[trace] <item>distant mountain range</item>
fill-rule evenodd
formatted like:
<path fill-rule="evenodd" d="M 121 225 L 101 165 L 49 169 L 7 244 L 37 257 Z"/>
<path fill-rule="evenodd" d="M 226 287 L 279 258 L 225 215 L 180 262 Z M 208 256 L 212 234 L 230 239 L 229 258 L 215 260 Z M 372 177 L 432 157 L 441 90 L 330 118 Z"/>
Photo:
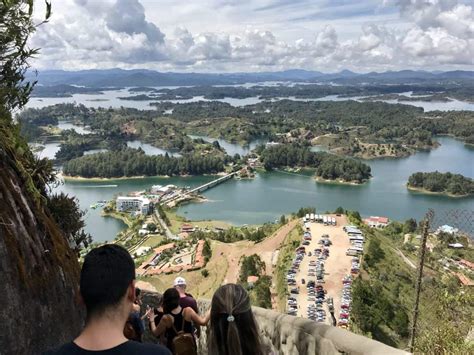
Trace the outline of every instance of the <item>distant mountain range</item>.
<path fill-rule="evenodd" d="M 210 73 L 186 73 L 164 72 L 142 69 L 127 70 L 119 69 L 110 69 L 108 70 L 87 70 L 77 71 L 47 70 L 39 72 L 37 79 L 39 84 L 44 86 L 63 85 L 76 85 L 94 88 L 101 87 L 161 86 L 208 85 L 226 85 L 261 82 L 266 81 L 279 81 L 333 83 L 350 85 L 375 84 L 444 83 L 454 81 L 474 81 L 474 71 L 461 71 L 433 72 L 408 70 L 396 71 L 389 71 L 380 73 L 374 72 L 360 74 L 347 70 L 332 74 L 328 74 L 320 72 L 297 69 L 274 72 L 236 73 L 224 73 L 220 74 Z M 32 73 L 28 73 L 27 80 L 34 80 L 36 76 Z"/>

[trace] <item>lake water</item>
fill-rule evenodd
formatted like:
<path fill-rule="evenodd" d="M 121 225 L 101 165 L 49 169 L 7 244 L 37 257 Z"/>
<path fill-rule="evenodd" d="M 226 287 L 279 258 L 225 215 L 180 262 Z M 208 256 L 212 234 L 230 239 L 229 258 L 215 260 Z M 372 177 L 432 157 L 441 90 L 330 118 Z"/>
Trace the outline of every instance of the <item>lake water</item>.
<path fill-rule="evenodd" d="M 196 96 L 190 99 L 164 100 L 153 99 L 148 101 L 120 100 L 119 97 L 136 96 L 136 92 L 129 92 L 127 87 L 126 89 L 104 91 L 102 95 L 92 94 L 75 94 L 71 97 L 59 98 L 31 98 L 25 107 L 40 108 L 60 103 L 80 103 L 86 106 L 95 108 L 102 107 L 109 108 L 107 107 L 118 108 L 123 107 L 134 108 L 144 110 L 154 110 L 154 106 L 150 106 L 150 102 L 158 102 L 185 103 L 201 101 L 213 101 L 204 98 L 203 96 Z M 448 102 L 401 101 L 393 100 L 379 100 L 381 101 L 394 104 L 399 103 L 421 107 L 426 111 L 431 111 L 438 110 L 442 111 L 457 110 L 465 110 L 474 111 L 474 103 L 456 100 Z M 329 95 L 321 98 L 312 98 L 308 99 L 304 98 L 286 97 L 274 98 L 272 101 L 276 100 L 287 99 L 298 101 L 336 101 L 359 100 L 364 97 L 340 97 L 336 95 Z M 238 107 L 260 103 L 264 101 L 258 97 L 243 98 L 245 99 L 229 98 L 220 99 L 215 101 L 226 102 L 233 106 Z M 410 92 L 406 93 L 400 93 L 410 96 Z M 155 87 L 158 89 L 166 87 Z M 273 83 L 269 83 L 269 87 Z"/>
<path fill-rule="evenodd" d="M 382 215 L 397 220 L 403 220 L 413 217 L 421 219 L 430 207 L 442 215 L 446 210 L 460 209 L 474 210 L 474 198 L 455 198 L 411 192 L 406 189 L 405 184 L 409 176 L 415 171 L 450 171 L 474 178 L 474 149 L 467 147 L 463 143 L 448 137 L 439 137 L 440 147 L 430 152 L 421 152 L 407 158 L 395 159 L 383 159 L 368 161 L 374 176 L 369 183 L 359 186 L 317 183 L 309 176 L 280 172 L 261 173 L 254 180 L 231 180 L 203 193 L 210 202 L 191 204 L 180 207 L 178 212 L 191 220 L 213 219 L 226 221 L 237 225 L 248 224 L 258 224 L 277 219 L 281 214 L 293 212 L 304 206 L 314 206 L 320 211 L 333 210 L 339 206 L 353 210 L 358 210 L 363 216 L 374 215 Z M 153 184 L 173 184 L 181 186 L 198 186 L 214 178 L 210 176 L 203 177 L 130 179 L 101 182 L 68 182 L 57 188 L 69 194 L 77 196 L 83 209 L 100 200 L 110 199 L 121 193 L 147 189 Z M 120 222 L 100 217 L 100 210 L 89 210 L 86 216 L 87 229 L 97 241 L 111 240 L 123 226 Z"/>
<path fill-rule="evenodd" d="M 79 134 L 86 134 L 91 133 L 91 130 L 83 126 L 73 124 L 73 123 L 65 121 L 59 121 L 57 127 L 62 130 L 67 130 L 71 129 L 78 133 Z"/>

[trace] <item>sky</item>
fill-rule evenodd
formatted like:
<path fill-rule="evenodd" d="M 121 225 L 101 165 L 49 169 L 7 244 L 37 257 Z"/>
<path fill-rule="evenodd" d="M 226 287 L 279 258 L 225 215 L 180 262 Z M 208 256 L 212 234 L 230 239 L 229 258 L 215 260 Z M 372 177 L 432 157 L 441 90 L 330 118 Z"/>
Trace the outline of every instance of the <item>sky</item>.
<path fill-rule="evenodd" d="M 300 69 L 335 72 L 345 69 L 361 72 L 412 69 L 431 70 L 474 70 L 474 1 L 437 0 L 173 0 L 52 0 L 52 16 L 49 22 L 41 25 L 30 39 L 29 46 L 41 49 L 40 54 L 32 63 L 34 69 L 62 69 L 69 70 L 118 68 L 129 69 L 136 68 L 180 72 L 255 72 Z M 36 22 L 40 22 L 45 10 L 41 0 L 37 0 L 34 14 Z"/>

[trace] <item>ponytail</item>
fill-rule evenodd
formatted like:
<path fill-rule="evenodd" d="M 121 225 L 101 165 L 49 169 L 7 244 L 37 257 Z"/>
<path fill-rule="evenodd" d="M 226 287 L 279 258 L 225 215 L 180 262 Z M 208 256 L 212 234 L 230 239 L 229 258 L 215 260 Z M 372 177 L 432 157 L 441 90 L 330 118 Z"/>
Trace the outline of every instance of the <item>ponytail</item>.
<path fill-rule="evenodd" d="M 242 352 L 240 338 L 239 330 L 238 329 L 235 321 L 230 321 L 229 323 L 228 321 L 227 338 L 226 344 L 227 350 L 226 354 L 231 355 L 243 355 Z"/>

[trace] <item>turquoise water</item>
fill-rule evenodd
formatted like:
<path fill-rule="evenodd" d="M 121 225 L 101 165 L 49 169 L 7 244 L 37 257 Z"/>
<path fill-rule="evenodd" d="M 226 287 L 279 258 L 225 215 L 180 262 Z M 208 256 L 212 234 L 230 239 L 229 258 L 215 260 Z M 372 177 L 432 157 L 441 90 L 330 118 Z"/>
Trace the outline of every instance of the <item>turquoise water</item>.
<path fill-rule="evenodd" d="M 474 178 L 474 149 L 467 147 L 463 143 L 448 137 L 439 137 L 440 147 L 429 152 L 421 152 L 407 158 L 374 160 L 366 162 L 371 166 L 374 177 L 366 184 L 359 186 L 317 183 L 309 176 L 279 172 L 262 173 L 252 180 L 231 180 L 203 193 L 210 202 L 191 204 L 180 207 L 178 212 L 190 219 L 213 219 L 226 221 L 235 224 L 256 224 L 274 220 L 283 214 L 293 212 L 303 206 L 315 206 L 320 211 L 333 210 L 339 206 L 358 211 L 364 216 L 373 215 L 387 216 L 396 220 L 402 220 L 412 217 L 420 219 L 430 207 L 441 215 L 445 210 L 464 209 L 474 210 L 474 198 L 453 198 L 436 195 L 429 195 L 408 191 L 405 186 L 408 176 L 417 171 L 450 171 Z M 82 208 L 87 208 L 98 200 L 111 199 L 121 193 L 146 189 L 155 184 L 173 184 L 181 186 L 198 186 L 213 179 L 212 175 L 203 177 L 127 179 L 103 182 L 68 182 L 57 189 L 78 197 Z M 109 218 L 101 218 L 99 210 L 89 210 L 86 216 L 87 230 L 94 236 L 95 240 L 111 240 L 123 226 L 120 222 Z"/>

